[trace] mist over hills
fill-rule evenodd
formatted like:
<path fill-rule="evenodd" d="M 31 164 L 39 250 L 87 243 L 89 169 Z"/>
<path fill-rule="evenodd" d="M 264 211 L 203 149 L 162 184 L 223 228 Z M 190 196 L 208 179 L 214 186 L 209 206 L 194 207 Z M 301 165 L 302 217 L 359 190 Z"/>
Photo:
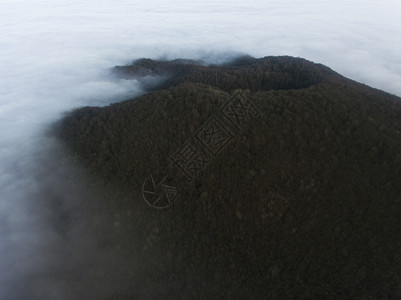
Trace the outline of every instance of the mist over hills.
<path fill-rule="evenodd" d="M 91 176 L 92 182 L 87 188 L 100 194 L 98 202 L 93 198 L 86 208 L 92 215 L 109 213 L 113 235 L 97 236 L 98 243 L 116 257 L 125 259 L 126 265 L 120 271 L 121 290 L 105 295 L 105 299 L 154 299 L 158 298 L 177 299 L 207 298 L 288 299 L 345 298 L 384 299 L 401 297 L 401 125 L 401 99 L 397 97 L 345 78 L 327 67 L 303 59 L 283 56 L 262 58 L 242 57 L 223 65 L 209 65 L 189 60 L 159 61 L 144 59 L 113 69 L 120 78 L 139 78 L 149 75 L 165 78 L 161 83 L 147 85 L 148 94 L 104 107 L 86 107 L 73 111 L 57 124 L 52 133 L 63 143 L 68 151 L 64 158 L 80 162 Z M 155 186 L 166 176 L 168 190 Z M 95 230 L 106 225 L 88 221 Z M 153 191 L 156 198 L 152 200 L 144 192 Z M 189 161 L 178 161 L 185 156 Z"/>

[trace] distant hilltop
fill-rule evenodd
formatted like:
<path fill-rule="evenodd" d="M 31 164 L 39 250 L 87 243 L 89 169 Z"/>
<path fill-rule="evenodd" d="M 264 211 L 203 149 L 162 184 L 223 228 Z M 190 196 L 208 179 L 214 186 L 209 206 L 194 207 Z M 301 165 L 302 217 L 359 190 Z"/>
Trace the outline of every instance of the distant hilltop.
<path fill-rule="evenodd" d="M 103 107 L 85 107 L 73 111 L 56 125 L 54 133 L 69 151 L 69 155 L 84 165 L 93 178 L 93 189 L 106 186 L 110 189 L 108 204 L 112 213 L 118 213 L 121 230 L 128 232 L 132 239 L 117 239 L 113 242 L 125 253 L 132 253 L 132 261 L 127 261 L 135 271 L 130 278 L 132 289 L 120 292 L 125 298 L 150 299 L 399 299 L 401 283 L 401 98 L 345 78 L 324 65 L 288 56 L 256 58 L 246 56 L 222 65 L 207 65 L 198 61 L 185 60 L 159 61 L 141 58 L 131 65 L 114 67 L 115 74 L 124 78 L 141 78 L 149 75 L 163 77 L 162 81 L 146 87 L 148 91 L 145 95 Z"/>
<path fill-rule="evenodd" d="M 209 84 L 225 91 L 228 91 L 239 88 L 244 89 L 249 89 L 253 91 L 262 90 L 295 89 L 304 88 L 321 81 L 325 75 L 334 74 L 332 70 L 322 65 L 315 64 L 304 59 L 288 57 L 289 56 L 273 57 L 267 57 L 259 59 L 248 56 L 243 56 L 223 65 L 206 65 L 201 61 L 177 59 L 170 61 L 156 61 L 149 59 L 140 59 L 128 66 L 119 66 L 114 68 L 115 73 L 126 78 L 135 77 L 140 77 L 148 75 L 161 75 L 170 77 L 158 88 L 167 88 L 183 82 L 188 82 Z"/>

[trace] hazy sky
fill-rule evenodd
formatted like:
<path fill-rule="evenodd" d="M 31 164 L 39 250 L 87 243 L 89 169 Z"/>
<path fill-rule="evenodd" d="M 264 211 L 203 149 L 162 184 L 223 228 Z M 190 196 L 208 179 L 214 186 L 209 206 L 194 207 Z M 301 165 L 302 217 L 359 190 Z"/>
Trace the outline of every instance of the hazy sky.
<path fill-rule="evenodd" d="M 0 217 L 0 299 L 11 297 L 10 284 L 38 267 L 32 262 L 26 267 L 27 257 L 43 243 L 43 236 L 55 236 L 51 229 L 43 225 L 45 215 L 29 210 L 41 180 L 34 176 L 36 155 L 49 146 L 41 134 L 46 126 L 59 118 L 63 112 L 84 105 L 103 105 L 140 93 L 139 86 L 135 81 L 112 80 L 108 75 L 108 69 L 119 64 L 124 64 L 141 57 L 160 58 L 201 58 L 217 62 L 238 53 L 244 53 L 259 57 L 270 55 L 287 55 L 298 56 L 327 65 L 336 71 L 350 78 L 401 96 L 401 2 L 397 0 L 310 1 L 300 0 L 194 1 L 114 0 L 0 0 Z"/>

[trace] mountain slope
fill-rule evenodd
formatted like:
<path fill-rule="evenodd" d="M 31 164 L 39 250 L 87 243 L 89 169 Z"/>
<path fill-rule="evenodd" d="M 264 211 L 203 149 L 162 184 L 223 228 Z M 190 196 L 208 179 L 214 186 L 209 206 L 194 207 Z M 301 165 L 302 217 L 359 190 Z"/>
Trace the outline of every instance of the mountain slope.
<path fill-rule="evenodd" d="M 70 155 L 85 165 L 95 180 L 94 186 L 110 186 L 109 209 L 120 214 L 121 231 L 126 238 L 112 241 L 123 252 L 134 259 L 126 263 L 139 271 L 130 280 L 130 287 L 116 298 L 133 297 L 148 299 L 163 297 L 172 299 L 207 298 L 291 299 L 340 298 L 385 299 L 396 297 L 401 281 L 401 99 L 347 79 L 324 66 L 301 59 L 288 57 L 269 57 L 258 59 L 244 57 L 224 66 L 206 66 L 194 61 L 182 60 L 167 62 L 140 60 L 129 66 L 115 68 L 116 74 L 126 77 L 161 75 L 166 79 L 157 86 L 149 86 L 149 94 L 101 108 L 87 107 L 74 111 L 57 124 L 55 133 L 70 151 Z M 152 185 L 150 174 L 156 184 L 166 175 L 165 187 Z M 154 206 L 169 206 L 163 209 L 152 207 L 146 202 L 157 201 Z"/>

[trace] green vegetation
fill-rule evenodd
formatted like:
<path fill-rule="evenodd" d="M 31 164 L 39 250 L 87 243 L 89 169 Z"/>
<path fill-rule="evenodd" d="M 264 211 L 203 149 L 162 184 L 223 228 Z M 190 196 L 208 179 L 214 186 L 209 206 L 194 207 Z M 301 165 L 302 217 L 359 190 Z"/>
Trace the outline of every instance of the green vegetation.
<path fill-rule="evenodd" d="M 139 60 L 131 66 L 117 67 L 116 74 L 127 77 L 138 77 L 150 74 L 170 76 L 165 81 L 143 96 L 104 107 L 86 107 L 72 112 L 57 124 L 54 132 L 66 145 L 71 157 L 80 161 L 93 176 L 93 190 L 107 185 L 109 190 L 107 207 L 114 213 L 119 212 L 122 230 L 129 232 L 132 240 L 114 240 L 121 252 L 131 253 L 134 271 L 131 290 L 123 291 L 116 299 L 364 299 L 388 299 L 394 296 L 401 283 L 401 99 L 347 79 L 324 66 L 292 57 L 268 57 L 260 59 L 245 57 L 223 66 L 204 66 L 192 61 L 163 62 L 148 60 Z M 187 141 L 192 139 L 200 127 L 212 116 L 219 116 L 219 108 L 229 100 L 234 89 L 241 89 L 243 94 L 260 112 L 241 132 L 229 127 L 234 136 L 232 143 L 211 159 L 203 173 L 188 184 L 180 173 L 170 163 L 169 157 Z M 147 205 L 139 193 L 146 177 L 159 172 L 168 172 L 181 188 L 177 200 L 168 209 L 158 210 Z"/>

